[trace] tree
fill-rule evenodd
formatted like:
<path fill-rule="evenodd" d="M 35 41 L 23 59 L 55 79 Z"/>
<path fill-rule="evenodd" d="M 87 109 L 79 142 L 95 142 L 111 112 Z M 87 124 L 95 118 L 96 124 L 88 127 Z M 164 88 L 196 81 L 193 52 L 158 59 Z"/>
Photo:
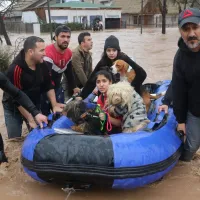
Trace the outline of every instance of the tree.
<path fill-rule="evenodd" d="M 156 2 L 158 6 L 162 16 L 162 34 L 165 34 L 166 32 L 166 15 L 168 11 L 167 10 L 167 2 L 169 2 L 173 3 L 173 4 L 178 6 L 178 10 L 179 14 L 181 12 L 188 7 L 192 7 L 197 6 L 195 7 L 200 7 L 200 0 L 155 0 L 158 2 Z"/>
<path fill-rule="evenodd" d="M 167 7 L 167 3 L 166 5 L 167 0 L 162 0 L 162 3 L 161 0 L 157 0 L 157 3 L 162 16 L 162 34 L 165 34 L 166 32 L 166 21 Z"/>
<path fill-rule="evenodd" d="M 14 5 L 15 5 L 19 2 L 21 3 L 25 0 L 0 0 L 0 22 L 1 32 L 3 35 L 5 39 L 7 45 L 12 45 L 9 37 L 7 33 L 4 21 L 5 17 L 12 11 Z"/>
<path fill-rule="evenodd" d="M 170 3 L 174 3 L 173 4 L 178 6 L 178 9 L 179 13 L 186 9 L 188 7 L 192 7 L 196 6 L 199 7 L 200 5 L 200 0 L 168 0 L 172 2 Z"/>
<path fill-rule="evenodd" d="M 15 3 L 10 1 L 1 0 L 0 3 L 0 25 L 2 34 L 3 34 L 6 41 L 7 45 L 12 45 L 6 30 L 4 22 L 5 16 L 10 10 L 12 6 Z M 12 0 L 14 1 L 16 0 Z"/>

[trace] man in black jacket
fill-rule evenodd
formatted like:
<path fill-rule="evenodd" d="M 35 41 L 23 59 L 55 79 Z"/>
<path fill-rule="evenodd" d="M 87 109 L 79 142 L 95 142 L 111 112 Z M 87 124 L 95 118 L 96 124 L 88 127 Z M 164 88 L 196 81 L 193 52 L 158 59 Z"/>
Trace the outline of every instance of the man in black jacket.
<path fill-rule="evenodd" d="M 200 83 L 200 10 L 196 8 L 189 8 L 180 13 L 179 17 L 178 22 L 181 38 L 178 43 L 179 48 L 175 56 L 174 61 L 172 83 L 172 93 L 174 113 L 176 117 L 178 124 L 178 130 L 182 130 L 186 135 L 186 139 L 183 153 L 181 159 L 185 161 L 190 161 L 193 157 L 193 156 L 200 146 L 200 95 L 199 91 Z"/>
<path fill-rule="evenodd" d="M 7 75 L 12 84 L 25 93 L 31 100 L 39 110 L 41 109 L 40 104 L 40 97 L 42 93 L 46 92 L 49 99 L 51 103 L 53 112 L 61 112 L 64 105 L 57 103 L 55 96 L 54 86 L 53 86 L 50 74 L 49 75 L 48 67 L 44 61 L 43 63 L 43 58 L 45 55 L 45 45 L 44 40 L 35 36 L 31 36 L 26 39 L 24 43 L 24 47 L 14 60 L 8 70 Z M 21 114 L 26 117 L 31 117 L 29 112 L 21 106 L 18 106 L 18 103 L 8 94 L 4 92 L 3 99 L 3 104 L 5 121 L 9 139 L 19 137 L 21 136 L 23 119 L 22 120 Z"/>
<path fill-rule="evenodd" d="M 27 95 L 17 88 L 12 84 L 11 83 L 4 74 L 0 72 L 0 88 L 4 91 L 8 93 L 12 98 L 22 106 L 29 112 L 30 112 L 33 117 L 34 117 L 36 121 L 40 126 L 42 129 L 43 125 L 42 122 L 48 123 L 47 118 L 47 117 L 41 114 L 36 107 L 28 97 Z M 0 133 L 0 165 L 2 161 L 3 162 L 7 162 L 7 159 L 4 153 L 4 149 L 3 140 Z M 28 123 L 32 123 L 32 121 L 29 121 L 29 118 L 26 119 L 30 122 Z"/>
<path fill-rule="evenodd" d="M 42 122 L 48 123 L 47 118 L 46 116 L 42 115 L 39 111 L 26 94 L 14 86 L 7 78 L 4 74 L 0 72 L 0 88 L 9 95 L 17 102 L 22 106 L 34 117 L 36 121 L 40 126 L 41 128 L 43 127 Z M 29 117 L 27 120 L 31 123 L 33 121 L 29 121 Z"/>

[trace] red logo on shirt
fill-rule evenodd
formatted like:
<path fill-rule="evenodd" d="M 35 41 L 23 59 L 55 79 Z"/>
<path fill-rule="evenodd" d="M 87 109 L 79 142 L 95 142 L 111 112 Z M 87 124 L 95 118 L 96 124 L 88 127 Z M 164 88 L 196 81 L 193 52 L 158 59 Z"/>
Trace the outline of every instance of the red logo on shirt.
<path fill-rule="evenodd" d="M 64 68 L 66 64 L 65 59 L 61 59 L 59 62 L 61 68 Z"/>
<path fill-rule="evenodd" d="M 186 10 L 183 15 L 183 18 L 186 18 L 192 16 L 193 14 L 190 10 Z"/>

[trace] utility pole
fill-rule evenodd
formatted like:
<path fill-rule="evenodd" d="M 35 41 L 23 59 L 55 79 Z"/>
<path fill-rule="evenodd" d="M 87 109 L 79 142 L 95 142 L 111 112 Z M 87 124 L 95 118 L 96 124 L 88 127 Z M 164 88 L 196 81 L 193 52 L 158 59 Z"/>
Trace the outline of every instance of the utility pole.
<path fill-rule="evenodd" d="M 143 0 L 141 0 L 141 15 L 140 19 L 141 27 L 141 35 L 143 31 Z"/>
<path fill-rule="evenodd" d="M 163 0 L 162 14 L 162 34 L 166 34 L 166 15 L 167 11 L 166 0 Z"/>
<path fill-rule="evenodd" d="M 48 10 L 49 24 L 50 28 L 50 32 L 51 42 L 53 40 L 52 27 L 51 18 L 50 9 L 49 0 L 47 0 Z"/>

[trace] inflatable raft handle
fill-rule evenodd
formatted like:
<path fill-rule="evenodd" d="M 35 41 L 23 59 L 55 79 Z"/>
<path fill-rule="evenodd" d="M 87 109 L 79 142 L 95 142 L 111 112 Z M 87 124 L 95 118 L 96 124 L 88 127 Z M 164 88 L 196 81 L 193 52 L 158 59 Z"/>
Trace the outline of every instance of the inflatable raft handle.
<path fill-rule="evenodd" d="M 157 113 L 155 121 L 157 122 L 155 123 L 159 123 L 169 114 L 167 114 L 163 111 L 159 113 Z"/>
<path fill-rule="evenodd" d="M 43 122 L 43 128 L 47 127 L 51 128 L 53 124 L 61 115 L 60 113 L 53 113 L 49 114 L 48 118 L 47 121 L 48 119 L 48 124 L 47 124 Z M 39 129 L 40 129 L 40 126 L 36 127 Z"/>
<path fill-rule="evenodd" d="M 168 115 L 168 114 L 163 111 L 161 112 L 156 114 L 155 120 L 154 121 L 149 123 L 147 127 L 143 130 L 148 131 L 150 132 L 158 129 L 165 125 L 167 121 Z"/>

